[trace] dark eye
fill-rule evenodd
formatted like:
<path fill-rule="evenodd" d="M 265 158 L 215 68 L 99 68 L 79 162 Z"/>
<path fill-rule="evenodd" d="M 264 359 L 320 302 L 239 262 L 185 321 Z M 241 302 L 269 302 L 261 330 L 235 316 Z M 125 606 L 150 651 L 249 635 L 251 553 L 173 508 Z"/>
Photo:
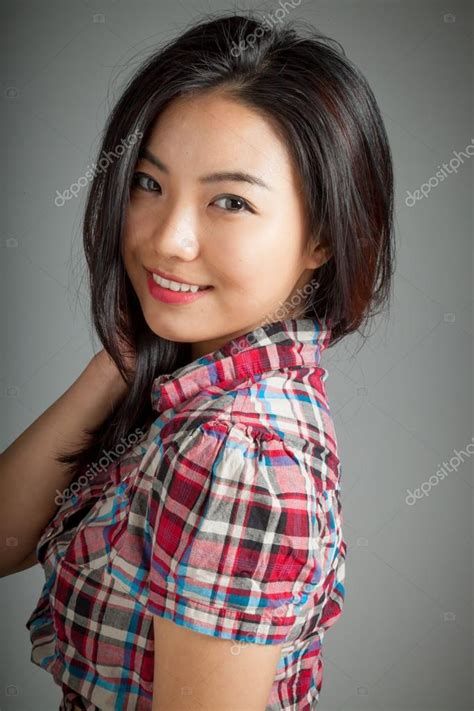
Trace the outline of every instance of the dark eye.
<path fill-rule="evenodd" d="M 237 196 L 224 196 L 219 198 L 215 201 L 216 203 L 222 200 L 227 201 L 234 204 L 234 208 L 237 208 L 228 210 L 224 208 L 226 211 L 233 212 L 240 212 L 245 210 L 251 212 L 253 211 L 248 204 L 244 199 Z M 238 209 L 244 206 L 244 210 Z"/>
<path fill-rule="evenodd" d="M 131 187 L 132 189 L 136 187 L 141 190 L 143 190 L 146 192 L 157 192 L 160 188 L 159 184 L 155 180 L 149 176 L 143 173 L 139 172 L 135 172 L 132 177 Z M 154 184 L 158 189 L 151 187 L 151 184 Z"/>

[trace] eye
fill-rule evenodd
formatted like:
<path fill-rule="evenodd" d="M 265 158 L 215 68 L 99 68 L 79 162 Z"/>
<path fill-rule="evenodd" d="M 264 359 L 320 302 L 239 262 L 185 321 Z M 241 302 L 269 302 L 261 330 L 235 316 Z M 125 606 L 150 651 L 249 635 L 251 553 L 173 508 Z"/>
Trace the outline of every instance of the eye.
<path fill-rule="evenodd" d="M 152 183 L 159 188 L 159 184 L 152 178 L 146 174 L 141 172 L 135 172 L 132 177 L 131 186 L 132 190 L 135 187 L 146 192 L 157 192 L 156 188 L 150 188 L 150 184 Z M 146 181 L 149 181 L 148 186 L 145 185 Z"/>
<path fill-rule="evenodd" d="M 158 192 L 162 192 L 158 182 L 150 176 L 144 173 L 138 171 L 133 173 L 131 184 L 131 189 L 135 188 L 143 191 L 147 193 Z M 233 204 L 233 208 L 230 209 L 222 208 L 226 211 L 236 213 L 246 211 L 253 213 L 254 212 L 248 203 L 242 198 L 238 196 L 226 195 L 214 201 L 216 203 L 223 200 Z"/>
<path fill-rule="evenodd" d="M 249 205 L 243 198 L 236 196 L 229 195 L 216 199 L 216 203 L 222 200 L 227 201 L 231 203 L 237 204 L 244 207 L 244 210 L 240 209 L 235 209 L 225 210 L 231 212 L 239 212 L 246 211 L 253 212 L 252 208 Z"/>

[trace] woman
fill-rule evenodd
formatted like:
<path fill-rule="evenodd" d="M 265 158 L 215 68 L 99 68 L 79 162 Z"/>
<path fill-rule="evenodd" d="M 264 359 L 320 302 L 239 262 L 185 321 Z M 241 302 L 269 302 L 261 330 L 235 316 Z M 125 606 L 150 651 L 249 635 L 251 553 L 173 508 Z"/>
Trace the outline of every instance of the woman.
<path fill-rule="evenodd" d="M 251 16 L 225 15 L 201 22 L 149 58 L 129 82 L 108 121 L 100 152 L 108 166 L 96 174 L 89 191 L 84 224 L 84 245 L 90 276 L 92 317 L 103 347 L 72 386 L 1 455 L 3 536 L 17 542 L 4 548 L 2 571 L 5 576 L 39 562 L 45 570 L 45 587 L 27 623 L 33 645 L 32 660 L 50 672 L 63 690 L 61 709 L 187 709 L 314 710 L 323 683 L 322 640 L 343 610 L 346 543 L 342 535 L 340 463 L 320 358 L 324 349 L 359 329 L 388 297 L 392 272 L 392 160 L 380 112 L 368 84 L 337 43 L 311 30 L 306 36 L 289 25 L 270 28 Z"/>

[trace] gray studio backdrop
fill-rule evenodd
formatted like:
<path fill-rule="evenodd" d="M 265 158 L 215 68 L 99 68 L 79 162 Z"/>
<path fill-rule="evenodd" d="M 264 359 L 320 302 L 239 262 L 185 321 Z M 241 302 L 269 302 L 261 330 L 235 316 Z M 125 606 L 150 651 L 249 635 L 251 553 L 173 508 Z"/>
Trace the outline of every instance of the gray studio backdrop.
<path fill-rule="evenodd" d="M 474 158 L 472 119 L 472 10 L 470 2 L 308 0 L 286 4 L 286 17 L 302 17 L 342 43 L 346 51 L 367 76 L 382 109 L 393 152 L 396 176 L 397 271 L 391 312 L 377 318 L 367 344 L 359 350 L 360 338 L 355 335 L 323 356 L 342 463 L 345 536 L 348 542 L 344 614 L 325 638 L 325 669 L 320 711 L 466 711 L 472 708 L 472 441 L 472 181 Z M 92 164 L 105 117 L 133 68 L 158 44 L 176 34 L 202 13 L 234 9 L 234 4 L 207 0 L 69 0 L 25 1 L 2 4 L 2 108 L 4 161 L 2 195 L 5 202 L 1 235 L 2 276 L 1 447 L 5 448 L 72 383 L 100 345 L 91 338 L 79 230 L 86 189 L 65 202 L 55 198 L 81 177 Z M 0 706 L 3 711 L 52 711 L 59 706 L 60 692 L 47 673 L 30 663 L 30 645 L 25 623 L 39 596 L 43 580 L 40 566 L 1 580 L 1 640 Z M 264 4 L 241 3 L 239 9 L 254 8 L 268 15 L 284 5 L 269 1 Z M 447 165 L 443 179 L 435 174 Z"/>

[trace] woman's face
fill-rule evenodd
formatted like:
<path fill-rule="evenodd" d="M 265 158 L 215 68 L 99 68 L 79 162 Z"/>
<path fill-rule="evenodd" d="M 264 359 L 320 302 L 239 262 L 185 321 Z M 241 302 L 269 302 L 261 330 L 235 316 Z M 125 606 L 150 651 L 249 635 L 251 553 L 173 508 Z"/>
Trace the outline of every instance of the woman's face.
<path fill-rule="evenodd" d="M 193 359 L 210 353 L 228 341 L 268 322 L 292 317 L 296 305 L 303 302 L 314 283 L 312 271 L 327 259 L 321 247 L 311 250 L 300 186 L 285 145 L 270 122 L 257 113 L 218 93 L 175 99 L 159 117 L 137 164 L 126 215 L 122 252 L 125 268 L 141 305 L 146 323 L 155 334 L 172 341 L 192 343 Z M 182 301 L 170 302 L 161 299 L 178 292 L 154 285 L 150 272 L 162 272 L 188 284 L 211 287 L 195 296 L 176 297 Z"/>

